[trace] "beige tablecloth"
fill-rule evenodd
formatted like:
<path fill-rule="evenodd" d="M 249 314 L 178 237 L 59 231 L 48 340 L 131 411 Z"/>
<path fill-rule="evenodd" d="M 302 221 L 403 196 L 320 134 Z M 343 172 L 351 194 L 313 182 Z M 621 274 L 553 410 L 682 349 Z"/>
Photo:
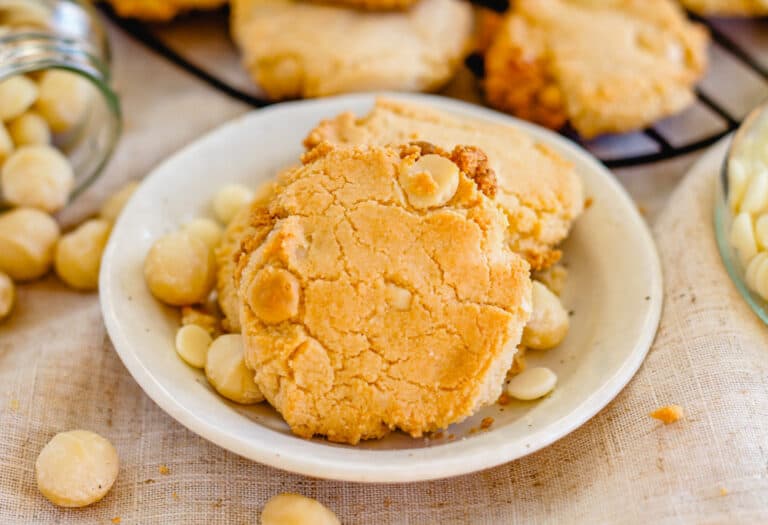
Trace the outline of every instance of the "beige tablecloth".
<path fill-rule="evenodd" d="M 685 179 L 657 220 L 654 229 L 665 272 L 665 310 L 656 342 L 640 372 L 616 400 L 586 425 L 545 450 L 515 462 L 472 475 L 432 482 L 395 485 L 369 485 L 316 480 L 268 468 L 224 451 L 189 432 L 160 410 L 138 387 L 115 355 L 101 320 L 97 296 L 68 292 L 53 279 L 21 288 L 18 310 L 0 332 L 0 523 L 109 523 L 118 516 L 123 524 L 178 523 L 256 523 L 261 505 L 274 494 L 292 490 L 318 499 L 334 510 L 345 523 L 768 523 L 768 332 L 740 299 L 721 266 L 711 231 L 712 176 Z M 76 221 L 125 179 L 142 176 L 163 157 L 206 130 L 249 109 L 222 96 L 148 52 L 119 33 L 114 33 L 116 82 L 123 96 L 126 116 L 125 136 L 106 176 L 62 218 L 66 221 Z M 56 432 L 76 428 L 92 429 L 114 441 L 123 463 L 117 483 L 106 499 L 89 509 L 57 510 L 38 494 L 34 479 L 34 461 L 43 444 Z M 668 402 L 684 406 L 686 418 L 666 427 L 648 417 L 649 411 Z"/>

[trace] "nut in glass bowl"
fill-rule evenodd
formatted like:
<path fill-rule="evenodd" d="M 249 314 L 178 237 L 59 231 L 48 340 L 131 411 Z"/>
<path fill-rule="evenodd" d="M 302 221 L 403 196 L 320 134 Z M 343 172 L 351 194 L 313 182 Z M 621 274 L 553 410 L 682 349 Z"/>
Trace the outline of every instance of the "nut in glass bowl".
<path fill-rule="evenodd" d="M 70 0 L 0 0 L 0 166 L 0 206 L 33 206 L 48 212 L 56 212 L 97 178 L 111 155 L 120 133 L 121 117 L 119 102 L 110 85 L 109 52 L 106 35 L 97 16 L 89 2 Z M 42 206 L 39 196 L 47 191 Z"/>
<path fill-rule="evenodd" d="M 718 246 L 724 263 L 729 274 L 744 298 L 763 321 L 768 325 L 768 103 L 764 103 L 749 114 L 733 136 L 725 157 L 720 174 L 715 206 L 715 227 Z"/>

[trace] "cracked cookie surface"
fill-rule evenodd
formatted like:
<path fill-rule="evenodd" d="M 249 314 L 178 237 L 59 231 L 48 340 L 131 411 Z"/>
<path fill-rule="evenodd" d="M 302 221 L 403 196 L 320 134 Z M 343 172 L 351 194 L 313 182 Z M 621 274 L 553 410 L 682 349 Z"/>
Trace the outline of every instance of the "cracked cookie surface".
<path fill-rule="evenodd" d="M 458 148 L 449 156 L 425 152 L 422 145 L 388 148 L 368 146 L 344 147 L 323 143 L 304 155 L 304 164 L 291 173 L 269 206 L 251 213 L 251 228 L 269 228 L 265 239 L 244 239 L 235 275 L 240 297 L 246 361 L 266 399 L 283 415 L 294 433 L 304 437 L 323 435 L 332 441 L 354 444 L 363 439 L 380 437 L 397 428 L 417 437 L 457 422 L 497 399 L 531 310 L 531 286 L 528 264 L 505 245 L 507 218 L 486 195 L 492 183 L 487 173 L 463 173 L 456 162 L 467 151 Z"/>
<path fill-rule="evenodd" d="M 485 91 L 489 103 L 495 107 L 552 128 L 560 128 L 568 121 L 586 139 L 605 133 L 618 133 L 639 129 L 685 108 L 693 102 L 693 86 L 706 70 L 708 36 L 702 26 L 688 21 L 679 6 L 671 0 L 517 0 L 507 15 L 486 54 L 485 65 Z"/>
<path fill-rule="evenodd" d="M 305 147 L 311 148 L 324 141 L 340 144 L 364 144 L 385 145 L 424 140 L 450 151 L 458 144 L 469 144 L 477 146 L 487 155 L 489 164 L 495 173 L 498 187 L 494 197 L 504 210 L 509 223 L 509 243 L 514 251 L 524 256 L 534 269 L 547 268 L 559 260 L 561 253 L 556 247 L 567 235 L 573 222 L 582 211 L 584 198 L 581 180 L 570 163 L 545 145 L 537 142 L 529 136 L 509 126 L 459 117 L 420 105 L 380 98 L 371 112 L 360 119 L 351 113 L 343 113 L 332 119 L 321 122 L 305 139 Z"/>
<path fill-rule="evenodd" d="M 768 0 L 681 0 L 681 3 L 688 9 L 697 13 L 705 15 L 724 16 L 740 16 L 744 17 L 768 15 Z"/>
<path fill-rule="evenodd" d="M 406 11 L 381 13 L 293 0 L 232 0 L 232 32 L 234 40 L 242 52 L 244 65 L 255 81 L 272 100 L 308 97 L 317 97 L 349 92 L 380 90 L 419 91 L 435 90 L 450 80 L 463 57 L 472 29 L 472 11 L 469 5 L 459 0 L 422 0 Z"/>

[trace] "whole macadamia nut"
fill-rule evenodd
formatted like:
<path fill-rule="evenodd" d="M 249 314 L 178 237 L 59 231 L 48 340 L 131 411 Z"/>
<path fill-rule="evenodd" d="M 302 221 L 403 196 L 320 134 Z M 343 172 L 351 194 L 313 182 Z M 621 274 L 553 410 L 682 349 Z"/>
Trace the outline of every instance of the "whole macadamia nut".
<path fill-rule="evenodd" d="M 34 104 L 38 97 L 38 86 L 30 79 L 22 75 L 18 75 L 0 82 L 0 120 L 6 122 L 20 116 Z"/>
<path fill-rule="evenodd" d="M 135 181 L 130 181 L 109 197 L 103 204 L 99 213 L 100 217 L 114 223 L 131 197 L 138 187 L 139 183 Z"/>
<path fill-rule="evenodd" d="M 15 146 L 19 147 L 27 145 L 45 145 L 51 143 L 51 131 L 47 122 L 39 113 L 32 111 L 28 111 L 10 122 L 8 125 L 8 130 Z"/>
<path fill-rule="evenodd" d="M 316 500 L 297 494 L 284 493 L 272 497 L 264 506 L 261 516 L 261 525 L 340 525 L 340 522 L 335 514 L 329 509 Z"/>
<path fill-rule="evenodd" d="M 62 237 L 56 247 L 54 262 L 56 273 L 66 284 L 75 289 L 84 291 L 95 290 L 98 286 L 99 272 L 102 254 L 108 240 L 111 229 L 111 223 L 102 219 L 92 219 L 81 224 L 78 228 Z"/>
<path fill-rule="evenodd" d="M 152 294 L 158 299 L 168 304 L 179 306 L 205 302 L 215 282 L 215 261 L 213 252 L 203 240 L 186 232 L 176 232 L 158 239 L 151 248 L 145 260 L 144 273 L 147 284 Z"/>
<path fill-rule="evenodd" d="M 52 69 L 44 72 L 41 76 L 39 83 L 39 96 L 34 108 L 45 118 L 54 133 L 61 133 L 69 130 L 82 122 L 86 115 L 94 95 L 94 87 L 84 77 L 68 71 Z"/>
<path fill-rule="evenodd" d="M 0 321 L 6 319 L 12 311 L 15 304 L 15 285 L 9 276 L 2 272 L 0 272 Z"/>
<path fill-rule="evenodd" d="M 57 222 L 47 214 L 39 210 L 30 208 L 18 208 L 0 215 L 0 270 L 16 281 L 24 281 L 38 278 L 47 273 L 52 263 L 55 246 L 60 234 Z"/>
<path fill-rule="evenodd" d="M 2 167 L 0 181 L 3 194 L 8 201 L 17 206 L 26 206 L 38 208 L 51 213 L 59 210 L 65 205 L 74 186 L 74 172 L 67 158 L 53 147 L 47 145 L 23 146 L 15 151 L 6 161 Z"/>

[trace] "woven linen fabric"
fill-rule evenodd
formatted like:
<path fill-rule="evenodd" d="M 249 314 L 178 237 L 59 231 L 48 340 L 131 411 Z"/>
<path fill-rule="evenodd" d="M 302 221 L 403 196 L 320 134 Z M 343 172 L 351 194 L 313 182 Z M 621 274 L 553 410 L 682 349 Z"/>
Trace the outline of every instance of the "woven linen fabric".
<path fill-rule="evenodd" d="M 0 329 L 0 524 L 82 523 L 161 524 L 173 523 L 256 524 L 263 502 L 279 492 L 296 492 L 316 498 L 334 510 L 344 524 L 671 523 L 767 523 L 768 511 L 768 331 L 740 298 L 722 267 L 712 234 L 713 172 L 683 181 L 654 227 L 665 276 L 665 304 L 660 329 L 651 352 L 635 378 L 611 404 L 583 427 L 538 453 L 486 471 L 439 481 L 396 485 L 343 483 L 313 479 L 276 470 L 238 457 L 194 435 L 161 411 L 141 390 L 119 361 L 105 331 L 96 295 L 69 292 L 52 278 L 20 288 L 18 310 Z M 86 214 L 125 179 L 141 176 L 165 156 L 213 126 L 248 109 L 221 96 L 114 32 L 116 75 L 126 110 L 126 134 L 106 176 L 63 217 L 71 221 Z M 55 433 L 76 428 L 92 429 L 113 441 L 122 464 L 116 485 L 102 502 L 84 509 L 58 509 L 46 501 L 35 488 L 34 463 L 39 451 Z M 669 402 L 685 407 L 683 420 L 666 426 L 647 416 L 650 411 Z M 182 127 L 174 118 L 180 114 L 187 119 Z M 151 89 L 142 79 L 153 78 Z"/>

